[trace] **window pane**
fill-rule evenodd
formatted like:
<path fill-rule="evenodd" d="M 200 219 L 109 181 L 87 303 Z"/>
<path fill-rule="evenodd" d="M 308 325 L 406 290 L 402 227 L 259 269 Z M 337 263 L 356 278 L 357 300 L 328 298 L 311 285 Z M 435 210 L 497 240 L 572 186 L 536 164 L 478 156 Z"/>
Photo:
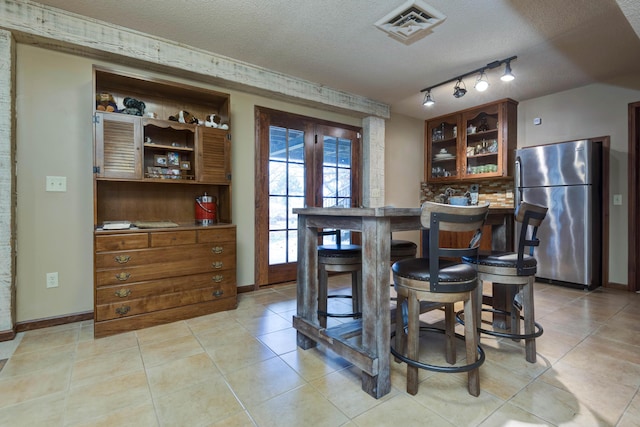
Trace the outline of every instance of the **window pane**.
<path fill-rule="evenodd" d="M 334 166 L 337 164 L 336 153 L 337 148 L 336 147 L 336 139 L 332 137 L 324 136 L 323 140 L 324 144 L 323 161 L 325 166 Z"/>
<path fill-rule="evenodd" d="M 302 164 L 289 163 L 288 170 L 289 168 L 288 187 L 288 196 L 304 196 L 305 184 L 304 180 L 305 178 L 305 172 L 304 165 Z"/>
<path fill-rule="evenodd" d="M 293 130 L 289 129 L 289 161 L 296 163 L 304 163 L 304 132 L 297 130 Z"/>
<path fill-rule="evenodd" d="M 287 201 L 286 197 L 278 197 L 270 196 L 269 201 L 269 230 L 282 230 L 286 229 Z"/>
<path fill-rule="evenodd" d="M 298 249 L 297 242 L 298 244 L 297 235 L 297 230 L 293 231 L 289 231 L 288 236 L 288 257 L 287 262 L 296 262 L 297 260 L 297 247 Z"/>
<path fill-rule="evenodd" d="M 270 160 L 286 160 L 287 146 L 286 129 L 280 127 L 270 126 L 269 130 L 270 146 Z"/>
<path fill-rule="evenodd" d="M 339 166 L 344 167 L 351 167 L 351 141 L 347 139 L 338 139 L 338 162 Z"/>
<path fill-rule="evenodd" d="M 269 195 L 286 195 L 286 163 L 281 162 L 277 161 L 269 161 Z"/>
<path fill-rule="evenodd" d="M 346 169 L 338 168 L 338 185 L 337 192 L 339 197 L 351 197 L 351 169 Z"/>
<path fill-rule="evenodd" d="M 281 264 L 286 262 L 286 231 L 280 231 L 276 232 L 269 232 L 269 264 Z"/>
<path fill-rule="evenodd" d="M 323 170 L 323 193 L 322 193 L 324 197 L 335 197 L 337 193 L 337 182 L 336 169 L 333 167 L 324 167 Z"/>
<path fill-rule="evenodd" d="M 289 197 L 289 208 L 288 215 L 289 213 L 288 222 L 288 228 L 291 230 L 297 230 L 298 222 L 298 216 L 292 212 L 292 209 L 297 208 L 304 208 L 304 197 Z"/>
<path fill-rule="evenodd" d="M 342 207 L 346 208 L 351 207 L 351 199 L 349 198 L 338 198 L 336 202 L 336 206 Z"/>

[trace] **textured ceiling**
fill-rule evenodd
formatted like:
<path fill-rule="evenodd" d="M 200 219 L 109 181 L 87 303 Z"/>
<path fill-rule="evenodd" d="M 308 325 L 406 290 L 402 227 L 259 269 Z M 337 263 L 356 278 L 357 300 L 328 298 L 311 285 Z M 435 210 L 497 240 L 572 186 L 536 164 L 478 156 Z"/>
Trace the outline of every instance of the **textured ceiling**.
<path fill-rule="evenodd" d="M 520 101 L 600 81 L 640 86 L 640 12 L 637 0 L 495 0 L 488 2 L 433 0 L 427 2 L 448 17 L 425 37 L 409 45 L 394 40 L 374 26 L 375 22 L 400 5 L 406 0 L 230 0 L 132 0 L 41 0 L 37 2 L 199 48 L 387 103 L 392 111 L 423 119 L 506 97 Z M 473 78 L 464 80 L 469 92 L 464 98 L 453 98 L 453 83 L 433 90 L 436 106 L 429 108 L 423 107 L 421 89 L 512 55 L 519 56 L 511 65 L 517 80 L 506 84 L 498 80 L 503 68 L 494 70 L 489 76 L 491 87 L 484 94 L 473 90 Z"/>

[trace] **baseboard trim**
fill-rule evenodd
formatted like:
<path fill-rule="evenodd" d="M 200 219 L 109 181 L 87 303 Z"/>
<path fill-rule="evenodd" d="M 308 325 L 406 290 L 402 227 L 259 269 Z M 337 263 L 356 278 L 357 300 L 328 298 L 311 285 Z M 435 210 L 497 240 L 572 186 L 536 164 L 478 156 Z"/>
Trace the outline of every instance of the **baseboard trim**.
<path fill-rule="evenodd" d="M 16 332 L 22 332 L 54 326 L 88 320 L 93 320 L 94 316 L 93 310 L 88 312 L 78 313 L 64 316 L 39 319 L 16 323 L 15 328 Z"/>
<path fill-rule="evenodd" d="M 252 292 L 256 290 L 256 289 L 255 285 L 245 285 L 243 286 L 238 286 L 237 289 L 237 293 L 243 293 Z"/>
<path fill-rule="evenodd" d="M 630 291 L 628 285 L 619 283 L 611 282 L 609 282 L 603 287 L 617 289 L 619 290 Z"/>
<path fill-rule="evenodd" d="M 14 330 L 7 330 L 5 331 L 0 331 L 0 342 L 5 341 L 9 341 L 14 339 L 16 335 L 16 331 Z"/>

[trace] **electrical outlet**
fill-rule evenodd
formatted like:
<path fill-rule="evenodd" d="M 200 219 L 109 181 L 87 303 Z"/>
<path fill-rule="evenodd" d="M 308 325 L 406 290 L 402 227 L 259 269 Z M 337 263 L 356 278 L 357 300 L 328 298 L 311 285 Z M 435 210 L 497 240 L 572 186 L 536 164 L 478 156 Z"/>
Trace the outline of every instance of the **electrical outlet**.
<path fill-rule="evenodd" d="M 514 198 L 514 194 L 512 190 L 507 190 L 505 195 L 506 199 L 512 199 Z"/>
<path fill-rule="evenodd" d="M 46 176 L 46 192 L 67 192 L 66 183 L 66 177 L 62 176 Z"/>
<path fill-rule="evenodd" d="M 52 272 L 50 273 L 46 273 L 46 287 L 49 288 L 53 288 L 58 287 L 58 272 Z"/>
<path fill-rule="evenodd" d="M 622 205 L 622 195 L 620 194 L 614 194 L 613 197 L 613 204 L 616 205 Z"/>

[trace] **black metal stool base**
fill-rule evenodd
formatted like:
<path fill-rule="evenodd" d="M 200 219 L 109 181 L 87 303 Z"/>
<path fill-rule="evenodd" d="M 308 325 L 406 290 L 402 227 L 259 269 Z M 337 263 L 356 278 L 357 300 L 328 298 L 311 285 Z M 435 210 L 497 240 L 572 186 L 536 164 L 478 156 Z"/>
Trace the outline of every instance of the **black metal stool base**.
<path fill-rule="evenodd" d="M 352 318 L 357 319 L 362 317 L 362 312 L 348 313 L 331 313 L 318 310 L 316 314 L 320 317 L 324 317 L 347 318 Z M 343 298 L 352 299 L 352 295 L 328 295 L 327 298 Z"/>
<path fill-rule="evenodd" d="M 529 334 L 520 334 L 490 330 L 485 329 L 478 327 L 478 331 L 487 335 L 503 338 L 507 338 L 516 340 L 523 339 L 529 339 L 536 338 L 540 337 L 543 333 L 543 329 L 541 325 L 534 321 L 536 332 Z M 489 312 L 498 314 L 502 314 L 509 317 L 511 316 L 511 312 L 506 311 L 498 309 L 490 308 L 483 308 L 482 311 L 485 312 Z M 460 317 L 463 312 L 462 310 L 457 312 L 455 316 L 458 323 L 464 326 L 464 320 Z M 520 319 L 524 321 L 524 317 L 520 315 Z"/>
<path fill-rule="evenodd" d="M 395 357 L 409 365 L 422 369 L 442 373 L 450 373 L 467 372 L 475 369 L 481 366 L 485 360 L 485 354 L 483 349 L 478 344 L 477 348 L 479 356 L 478 360 L 476 362 L 460 366 L 447 366 L 427 364 L 416 360 L 410 359 L 400 353 L 391 344 L 391 352 Z M 439 328 L 420 326 L 419 331 L 437 332 L 443 334 L 447 332 L 444 330 Z M 455 337 L 464 341 L 465 337 L 455 332 Z M 396 335 L 394 330 L 391 335 L 392 338 Z"/>

